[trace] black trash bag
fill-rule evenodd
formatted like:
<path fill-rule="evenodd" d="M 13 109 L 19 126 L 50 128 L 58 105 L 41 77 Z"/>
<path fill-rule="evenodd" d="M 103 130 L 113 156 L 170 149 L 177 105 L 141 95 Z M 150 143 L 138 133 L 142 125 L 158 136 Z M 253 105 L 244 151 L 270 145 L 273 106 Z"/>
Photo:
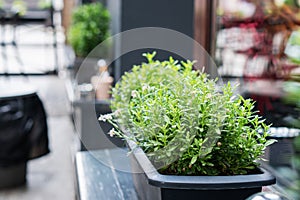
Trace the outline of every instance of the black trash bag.
<path fill-rule="evenodd" d="M 28 159 L 32 159 L 40 157 L 45 155 L 49 153 L 49 149 L 48 130 L 46 113 L 43 105 L 39 97 L 36 94 L 36 96 L 24 98 L 24 109 L 27 118 L 32 119 L 33 124 L 31 129 L 29 133 L 28 132 L 29 144 L 30 145 L 29 150 Z"/>
<path fill-rule="evenodd" d="M 5 167 L 27 161 L 27 160 L 39 157 L 49 153 L 48 142 L 48 132 L 47 128 L 46 115 L 42 103 L 36 94 L 32 96 L 22 97 L 18 98 L 2 100 L 0 102 L 0 166 Z"/>
<path fill-rule="evenodd" d="M 0 166 L 7 166 L 20 163 L 26 161 L 29 150 L 28 134 L 32 127 L 32 120 L 27 118 L 24 113 L 24 105 L 22 100 L 5 100 L 0 102 Z"/>

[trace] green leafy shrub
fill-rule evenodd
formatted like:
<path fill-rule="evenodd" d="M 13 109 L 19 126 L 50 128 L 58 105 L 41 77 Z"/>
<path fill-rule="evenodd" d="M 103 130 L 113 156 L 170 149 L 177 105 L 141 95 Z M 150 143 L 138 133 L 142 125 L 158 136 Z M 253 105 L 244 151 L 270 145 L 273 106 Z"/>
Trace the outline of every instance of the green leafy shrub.
<path fill-rule="evenodd" d="M 253 102 L 240 96 L 234 97 L 230 83 L 220 88 L 217 84 L 217 80 L 212 80 L 203 72 L 192 70 L 193 62 L 188 61 L 179 63 L 171 58 L 167 61 L 154 60 L 155 53 L 145 55 L 149 61 L 133 67 L 132 71 L 126 73 L 113 89 L 111 106 L 114 113 L 100 117 L 99 120 L 108 120 L 115 128 L 108 134 L 131 140 L 141 147 L 155 166 L 159 166 L 159 172 L 167 174 L 190 175 L 228 175 L 254 173 L 258 165 L 257 161 L 264 152 L 265 148 L 273 141 L 266 141 L 267 132 L 269 128 L 259 116 L 255 115 Z"/>
<path fill-rule="evenodd" d="M 109 37 L 109 28 L 110 16 L 108 10 L 100 3 L 90 3 L 92 4 L 87 4 L 80 6 L 73 11 L 72 18 L 72 23 L 70 28 L 68 32 L 68 41 L 74 49 L 76 55 L 82 57 L 86 56 L 99 44 Z"/>
<path fill-rule="evenodd" d="M 52 5 L 51 1 L 53 0 L 39 0 L 38 3 L 38 7 L 41 9 L 50 9 Z"/>

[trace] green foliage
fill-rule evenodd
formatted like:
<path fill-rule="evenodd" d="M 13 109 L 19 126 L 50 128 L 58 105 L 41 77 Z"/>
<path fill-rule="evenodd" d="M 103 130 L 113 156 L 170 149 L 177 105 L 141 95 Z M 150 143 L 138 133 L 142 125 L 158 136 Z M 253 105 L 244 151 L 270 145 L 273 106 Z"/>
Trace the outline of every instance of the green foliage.
<path fill-rule="evenodd" d="M 294 78 L 293 80 L 287 81 L 283 83 L 283 89 L 285 93 L 283 100 L 287 103 L 295 106 L 295 110 L 298 110 L 299 112 L 300 106 L 300 83 L 295 81 L 298 81 L 298 78 Z M 298 114 L 298 117 L 294 118 L 291 119 L 293 120 L 289 120 L 289 124 L 287 125 L 295 127 L 300 128 L 300 117 Z"/>
<path fill-rule="evenodd" d="M 115 128 L 109 134 L 135 141 L 145 152 L 155 166 L 164 162 L 164 167 L 160 168 L 160 173 L 184 175 L 222 175 L 245 174 L 254 172 L 257 166 L 257 162 L 267 146 L 274 141 L 266 141 L 267 132 L 269 127 L 252 110 L 254 106 L 251 100 L 233 96 L 233 89 L 229 83 L 224 86 L 217 86 L 217 80 L 210 80 L 207 74 L 192 69 L 194 63 L 189 61 L 179 63 L 172 58 L 167 61 L 154 60 L 155 52 L 151 54 L 144 54 L 149 61 L 133 67 L 132 71 L 123 75 L 121 82 L 117 83 L 112 92 L 113 99 L 110 106 L 115 113 L 105 116 L 101 116 L 99 120 L 108 120 Z"/>
<path fill-rule="evenodd" d="M 289 171 L 287 171 L 287 174 L 295 178 L 292 182 L 291 186 L 287 189 L 288 194 L 294 199 L 300 199 L 300 178 L 299 180 L 300 174 L 300 136 L 299 136 L 294 139 L 294 154 L 292 157 L 293 168 Z M 299 74 L 297 77 L 293 77 L 292 81 L 288 81 L 284 83 L 285 99 L 287 102 L 296 105 L 296 109 L 300 109 L 300 91 Z M 300 120 L 298 117 L 298 119 L 294 121 L 292 125 L 298 128 L 300 128 Z M 296 170 L 296 175 L 294 170 Z"/>
<path fill-rule="evenodd" d="M 291 61 L 296 64 L 300 64 L 300 57 L 299 59 L 300 53 L 300 29 L 296 30 L 294 30 L 290 36 L 288 40 L 287 44 L 284 51 L 287 56 L 290 60 Z"/>
<path fill-rule="evenodd" d="M 300 83 L 295 81 L 288 81 L 283 83 L 283 88 L 285 92 L 285 96 L 284 98 L 286 102 L 294 104 L 298 107 L 300 107 Z"/>
<path fill-rule="evenodd" d="M 87 4 L 80 6 L 74 10 L 72 17 L 72 24 L 68 32 L 68 41 L 73 48 L 77 56 L 85 57 L 99 44 L 109 37 L 109 28 L 110 16 L 108 10 L 100 3 L 90 3 L 92 4 Z"/>
<path fill-rule="evenodd" d="M 293 168 L 283 168 L 285 177 L 288 177 L 289 183 L 288 187 L 285 187 L 285 191 L 290 198 L 291 199 L 299 200 L 300 198 L 300 154 L 300 136 L 299 136 L 294 139 L 294 152 L 291 160 Z"/>
<path fill-rule="evenodd" d="M 22 16 L 23 15 L 26 13 L 27 9 L 27 3 L 21 0 L 14 0 L 12 4 L 13 11 L 14 10 L 18 11 L 18 14 Z"/>
<path fill-rule="evenodd" d="M 39 0 L 38 5 L 39 8 L 43 9 L 47 9 L 51 8 L 51 1 L 53 0 Z"/>

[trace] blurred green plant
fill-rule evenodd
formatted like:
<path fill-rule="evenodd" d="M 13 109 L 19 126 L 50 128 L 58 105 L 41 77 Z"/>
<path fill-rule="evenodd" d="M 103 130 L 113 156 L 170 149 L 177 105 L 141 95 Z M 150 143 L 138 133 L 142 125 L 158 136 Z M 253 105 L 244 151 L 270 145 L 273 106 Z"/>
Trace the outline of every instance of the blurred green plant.
<path fill-rule="evenodd" d="M 12 4 L 12 9 L 18 12 L 19 15 L 21 16 L 25 14 L 27 10 L 27 3 L 25 1 L 21 0 L 14 0 Z"/>
<path fill-rule="evenodd" d="M 85 57 L 99 44 L 109 37 L 109 28 L 110 16 L 108 10 L 100 3 L 92 3 L 90 4 L 85 4 L 80 6 L 75 9 L 72 15 L 72 23 L 67 35 L 68 37 L 68 42 L 74 50 L 76 55 L 80 57 Z"/>
<path fill-rule="evenodd" d="M 287 192 L 292 198 L 296 200 L 300 200 L 300 136 L 298 136 L 294 141 L 294 148 L 295 152 L 292 158 L 293 169 L 291 169 L 288 173 L 293 175 L 294 179 L 289 188 L 287 188 Z"/>
<path fill-rule="evenodd" d="M 51 1 L 53 0 L 39 0 L 38 5 L 39 8 L 43 9 L 47 9 L 51 8 L 52 4 Z"/>
<path fill-rule="evenodd" d="M 295 176 L 294 182 L 290 185 L 293 185 L 291 187 L 287 189 L 288 194 L 294 199 L 296 200 L 300 200 L 300 136 L 299 136 L 295 138 L 294 143 L 294 150 L 295 152 L 293 158 L 292 156 L 293 169 L 288 173 L 293 174 L 294 178 Z M 288 103 L 292 103 L 296 106 L 296 110 L 298 108 L 300 114 L 300 88 L 299 75 L 294 75 L 291 79 L 291 80 L 284 83 L 285 99 Z M 300 128 L 300 119 L 299 119 L 295 121 L 294 120 L 293 126 Z M 296 175 L 294 171 L 294 170 L 296 170 Z M 300 41 L 300 37 L 299 40 L 297 41 Z"/>
<path fill-rule="evenodd" d="M 293 31 L 289 38 L 284 52 L 288 57 L 291 61 L 297 64 L 300 64 L 300 29 Z"/>
<path fill-rule="evenodd" d="M 292 81 L 286 81 L 288 82 L 284 82 L 283 88 L 284 88 L 285 95 L 284 99 L 286 102 L 295 104 L 296 106 L 300 108 L 300 82 Z"/>
<path fill-rule="evenodd" d="M 194 175 L 222 175 L 245 174 L 256 172 L 259 160 L 265 149 L 273 140 L 267 140 L 269 126 L 253 111 L 254 102 L 239 96 L 233 96 L 233 89 L 229 83 L 224 86 L 217 86 L 217 80 L 211 80 L 206 73 L 193 70 L 193 62 L 189 61 L 179 63 L 171 57 L 165 61 L 154 60 L 155 52 L 151 54 L 144 54 L 148 62 L 134 66 L 131 72 L 127 72 L 113 89 L 111 106 L 114 113 L 100 117 L 99 120 L 109 121 L 114 127 L 110 134 L 136 142 L 145 152 L 155 166 L 163 162 L 167 164 L 158 171 L 167 174 Z M 175 157 L 179 158 L 175 160 L 171 160 Z M 163 152 L 157 155 L 159 151 Z"/>

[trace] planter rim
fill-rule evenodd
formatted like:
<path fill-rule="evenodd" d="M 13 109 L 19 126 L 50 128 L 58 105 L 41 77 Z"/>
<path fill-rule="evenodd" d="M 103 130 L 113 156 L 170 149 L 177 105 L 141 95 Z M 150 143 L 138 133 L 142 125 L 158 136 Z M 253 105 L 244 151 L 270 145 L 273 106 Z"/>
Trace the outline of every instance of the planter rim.
<path fill-rule="evenodd" d="M 276 184 L 276 178 L 269 172 L 263 168 L 259 168 L 262 173 L 260 174 L 241 175 L 221 176 L 191 176 L 169 175 L 165 175 L 161 174 L 157 171 L 141 148 L 136 145 L 133 141 L 126 141 L 130 149 L 137 162 L 143 170 L 148 180 L 148 183 L 154 186 L 163 188 L 182 189 L 193 189 L 204 190 L 211 189 L 209 190 L 232 189 L 256 188 L 268 185 Z"/>

